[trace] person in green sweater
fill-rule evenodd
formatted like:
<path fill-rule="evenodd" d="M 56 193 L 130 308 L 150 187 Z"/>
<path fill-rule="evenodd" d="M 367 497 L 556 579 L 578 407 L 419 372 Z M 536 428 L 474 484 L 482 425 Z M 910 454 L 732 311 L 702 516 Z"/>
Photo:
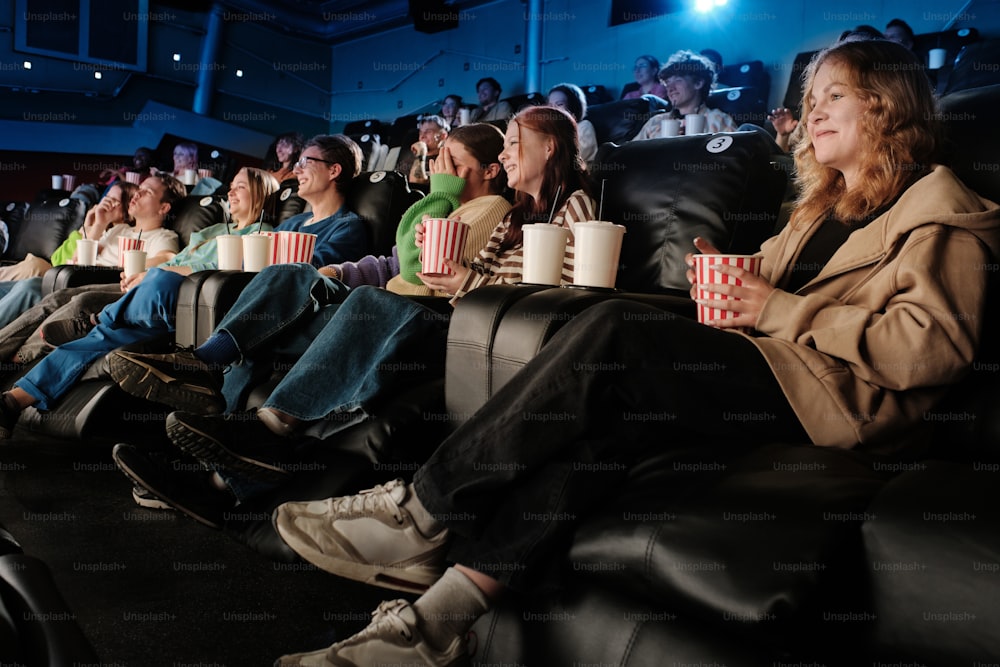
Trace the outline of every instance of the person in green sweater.
<path fill-rule="evenodd" d="M 402 295 L 431 295 L 437 293 L 423 284 L 417 275 L 421 268 L 420 251 L 414 241 L 417 226 L 426 218 L 448 217 L 460 220 L 470 226 L 463 259 L 471 262 L 487 244 L 491 233 L 510 209 L 510 204 L 502 195 L 506 189 L 506 175 L 496 158 L 503 149 L 503 134 L 493 125 L 480 123 L 457 128 L 449 135 L 437 158 L 431 162 L 430 193 L 410 207 L 403 216 L 398 227 L 392 256 L 367 256 L 358 261 L 329 265 L 320 269 L 319 273 L 339 280 L 349 287 L 374 285 Z"/>

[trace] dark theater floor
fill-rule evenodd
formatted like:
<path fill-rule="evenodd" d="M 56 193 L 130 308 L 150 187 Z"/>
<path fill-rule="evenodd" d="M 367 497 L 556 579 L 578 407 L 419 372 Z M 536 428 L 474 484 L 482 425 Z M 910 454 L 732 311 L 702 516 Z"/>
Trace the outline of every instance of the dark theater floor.
<path fill-rule="evenodd" d="M 281 654 L 325 646 L 364 627 L 378 602 L 396 596 L 387 591 L 340 579 L 304 564 L 274 564 L 223 533 L 208 529 L 174 512 L 141 509 L 132 502 L 130 484 L 111 461 L 112 442 L 86 443 L 42 437 L 19 428 L 12 439 L 0 445 L 0 522 L 19 540 L 25 552 L 49 564 L 57 585 L 104 665 L 115 667 L 178 667 L 184 665 L 269 665 Z"/>

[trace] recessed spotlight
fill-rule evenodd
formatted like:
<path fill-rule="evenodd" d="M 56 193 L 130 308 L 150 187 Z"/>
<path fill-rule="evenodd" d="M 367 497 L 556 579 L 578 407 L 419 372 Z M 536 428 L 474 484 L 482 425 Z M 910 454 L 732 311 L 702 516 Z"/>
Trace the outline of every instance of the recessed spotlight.
<path fill-rule="evenodd" d="M 181 54 L 179 53 L 174 53 L 172 57 L 173 61 L 176 62 L 180 62 L 181 58 Z"/>
<path fill-rule="evenodd" d="M 714 0 L 695 0 L 695 10 L 699 12 L 707 12 L 711 10 L 714 4 Z"/>
<path fill-rule="evenodd" d="M 99 71 L 95 71 L 94 74 L 94 78 L 98 80 L 102 79 L 102 73 Z"/>
<path fill-rule="evenodd" d="M 30 70 L 32 67 L 32 62 L 26 59 L 23 63 L 23 68 L 26 70 Z"/>
<path fill-rule="evenodd" d="M 241 78 L 244 76 L 244 73 L 242 69 L 237 69 L 236 72 L 236 77 Z"/>

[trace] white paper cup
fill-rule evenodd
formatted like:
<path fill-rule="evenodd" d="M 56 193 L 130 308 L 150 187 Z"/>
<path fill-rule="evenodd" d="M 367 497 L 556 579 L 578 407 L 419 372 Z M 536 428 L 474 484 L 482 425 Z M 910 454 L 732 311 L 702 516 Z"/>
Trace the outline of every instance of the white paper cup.
<path fill-rule="evenodd" d="M 140 181 L 141 176 L 139 172 L 131 171 L 125 171 L 125 178 L 126 182 L 138 185 Z"/>
<path fill-rule="evenodd" d="M 660 122 L 660 127 L 661 137 L 674 137 L 680 135 L 681 125 L 681 121 L 678 119 L 665 119 Z"/>
<path fill-rule="evenodd" d="M 731 297 L 708 291 L 699 286 L 713 284 L 725 284 L 742 285 L 741 281 L 710 267 L 717 265 L 726 265 L 737 266 L 759 276 L 760 266 L 760 258 L 751 255 L 717 254 L 697 254 L 693 256 L 695 277 L 696 295 L 699 299 L 727 300 Z M 732 311 L 710 308 L 697 304 L 697 318 L 700 323 L 715 320 L 723 320 L 732 318 L 736 315 Z M 747 328 L 739 328 L 746 332 Z"/>
<path fill-rule="evenodd" d="M 146 270 L 146 252 L 143 250 L 127 250 L 124 254 L 124 258 L 123 265 L 126 278 L 130 277 L 136 274 L 141 273 Z"/>
<path fill-rule="evenodd" d="M 423 243 L 421 254 L 422 273 L 433 275 L 447 275 L 455 273 L 446 265 L 446 260 L 450 259 L 456 262 L 461 262 L 469 229 L 468 225 L 459 221 L 443 218 L 430 218 L 423 221 L 424 230 Z"/>
<path fill-rule="evenodd" d="M 458 111 L 459 121 L 459 125 L 462 126 L 468 125 L 470 122 L 470 110 L 466 108 L 460 108 Z"/>
<path fill-rule="evenodd" d="M 138 238 L 123 236 L 119 236 L 118 241 L 119 257 L 124 261 L 125 253 L 130 250 L 145 250 L 145 241 Z"/>
<path fill-rule="evenodd" d="M 272 237 L 268 234 L 255 234 L 242 235 L 243 245 L 243 270 L 250 272 L 258 272 L 270 264 L 272 243 Z"/>
<path fill-rule="evenodd" d="M 78 265 L 92 266 L 97 264 L 98 242 L 92 239 L 80 239 L 77 243 L 76 255 Z"/>
<path fill-rule="evenodd" d="M 942 68 L 944 66 L 947 54 L 947 50 L 942 48 L 937 48 L 928 50 L 928 69 L 934 70 Z"/>
<path fill-rule="evenodd" d="M 574 284 L 580 286 L 607 288 L 614 288 L 616 280 L 619 259 L 625 230 L 624 226 L 602 221 L 577 222 L 573 227 L 574 241 Z"/>
<path fill-rule="evenodd" d="M 199 178 L 212 178 L 212 170 L 205 168 L 200 168 L 196 171 Z"/>
<path fill-rule="evenodd" d="M 271 250 L 274 257 L 273 263 L 279 264 L 288 263 L 311 263 L 316 243 L 317 235 L 308 233 L 282 231 L 275 234 L 274 241 L 277 250 Z"/>
<path fill-rule="evenodd" d="M 75 188 L 76 176 L 69 174 L 62 174 L 63 184 L 63 188 L 66 190 L 71 191 Z"/>
<path fill-rule="evenodd" d="M 51 186 L 53 190 L 63 190 L 63 175 L 51 175 Z"/>
<path fill-rule="evenodd" d="M 523 225 L 523 262 L 522 281 L 526 283 L 557 285 L 561 283 L 562 273 L 569 230 L 559 225 L 539 223 Z"/>
<path fill-rule="evenodd" d="M 219 270 L 233 270 L 237 271 L 242 270 L 243 258 L 243 237 L 239 235 L 230 235 L 216 236 L 218 264 Z"/>
<path fill-rule="evenodd" d="M 191 186 L 195 185 L 198 177 L 196 169 L 185 169 L 182 174 L 181 180 L 184 185 Z"/>
<path fill-rule="evenodd" d="M 704 115 L 700 114 L 689 114 L 685 116 L 685 135 L 692 135 L 705 133 L 706 125 L 706 119 Z"/>

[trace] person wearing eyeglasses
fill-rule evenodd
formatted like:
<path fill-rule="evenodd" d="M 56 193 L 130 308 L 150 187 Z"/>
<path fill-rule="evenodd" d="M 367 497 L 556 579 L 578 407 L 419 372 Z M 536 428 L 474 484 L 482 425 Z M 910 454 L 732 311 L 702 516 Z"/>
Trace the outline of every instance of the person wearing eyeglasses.
<path fill-rule="evenodd" d="M 364 223 L 358 215 L 347 209 L 345 202 L 346 188 L 352 179 L 360 173 L 363 157 L 359 146 L 346 135 L 317 135 L 308 141 L 292 171 L 299 183 L 298 193 L 312 209 L 291 217 L 284 221 L 276 230 L 310 233 L 317 235 L 312 264 L 317 267 L 359 259 L 368 254 L 368 236 Z"/>
<path fill-rule="evenodd" d="M 414 160 L 409 171 L 408 180 L 411 184 L 429 183 L 429 162 L 437 157 L 451 129 L 448 121 L 437 115 L 427 115 L 421 117 L 418 122 L 418 139 L 410 148 L 414 156 Z"/>
<path fill-rule="evenodd" d="M 647 94 L 655 95 L 663 99 L 667 99 L 666 89 L 657 78 L 660 67 L 659 61 L 651 55 L 641 55 L 636 59 L 633 69 L 635 83 L 627 85 L 623 91 L 621 99 L 635 99 Z"/>

